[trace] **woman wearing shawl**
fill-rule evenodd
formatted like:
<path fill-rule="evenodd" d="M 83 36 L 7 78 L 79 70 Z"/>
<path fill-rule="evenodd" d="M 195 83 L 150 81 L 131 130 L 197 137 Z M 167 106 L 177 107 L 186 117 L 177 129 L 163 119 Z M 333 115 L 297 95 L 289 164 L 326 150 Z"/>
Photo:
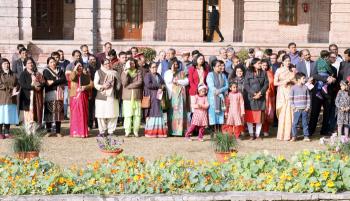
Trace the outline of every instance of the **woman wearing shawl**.
<path fill-rule="evenodd" d="M 125 131 L 125 136 L 128 137 L 131 133 L 133 127 L 133 133 L 135 137 L 139 137 L 139 130 L 141 122 L 141 108 L 142 90 L 143 80 L 142 71 L 137 68 L 136 64 L 136 60 L 130 58 L 125 65 L 124 71 L 122 72 L 121 77 L 123 88 L 122 92 L 123 106 L 124 125 Z"/>
<path fill-rule="evenodd" d="M 171 135 L 176 136 L 182 136 L 187 127 L 186 114 L 187 114 L 186 107 L 186 87 L 189 83 L 188 79 L 186 76 L 184 71 L 178 71 L 179 66 L 176 59 L 172 59 L 169 64 L 171 68 L 165 72 L 164 76 L 164 80 L 166 84 L 168 94 L 171 101 L 171 107 L 169 113 L 169 130 Z"/>
<path fill-rule="evenodd" d="M 112 135 L 116 128 L 119 114 L 119 103 L 118 98 L 119 91 L 121 87 L 119 74 L 113 70 L 109 59 L 105 59 L 102 67 L 95 73 L 94 82 L 94 87 L 96 88 L 97 92 L 95 103 L 95 116 L 98 122 L 99 136 L 104 136 L 107 130 L 108 135 Z"/>
<path fill-rule="evenodd" d="M 75 66 L 72 73 L 70 75 L 71 84 L 71 88 L 69 92 L 70 94 L 70 112 L 71 116 L 70 123 L 70 137 L 81 137 L 83 138 L 88 137 L 88 101 L 89 91 L 92 89 L 93 85 L 89 75 L 85 72 L 83 72 L 83 67 L 80 62 L 76 61 L 74 64 Z"/>
<path fill-rule="evenodd" d="M 215 132 L 220 132 L 222 124 L 224 124 L 224 113 L 225 109 L 224 98 L 225 93 L 228 91 L 228 81 L 225 74 L 224 74 L 222 70 L 224 67 L 224 62 L 220 60 L 217 60 L 213 61 L 213 72 L 210 72 L 207 77 L 206 81 L 208 85 L 208 101 L 210 106 L 209 107 L 208 113 L 209 117 L 209 125 L 214 126 Z"/>
<path fill-rule="evenodd" d="M 19 78 L 19 83 L 21 88 L 20 93 L 20 110 L 24 110 L 24 122 L 29 129 L 30 127 L 34 129 L 34 122 L 40 126 L 42 123 L 43 99 L 43 89 L 45 85 L 45 80 L 42 74 L 38 73 L 36 69 L 34 60 L 30 57 L 24 60 L 24 64 L 26 68 L 24 70 L 21 74 Z"/>
<path fill-rule="evenodd" d="M 43 75 L 46 81 L 45 92 L 45 100 L 44 119 L 48 133 L 52 132 L 51 131 L 52 123 L 55 122 L 55 130 L 56 136 L 62 137 L 61 133 L 61 122 L 64 118 L 64 107 L 63 103 L 64 95 L 64 86 L 67 82 L 65 75 L 63 71 L 57 68 L 57 62 L 52 56 L 47 59 L 48 68 L 43 71 Z M 47 135 L 50 136 L 50 134 Z"/>

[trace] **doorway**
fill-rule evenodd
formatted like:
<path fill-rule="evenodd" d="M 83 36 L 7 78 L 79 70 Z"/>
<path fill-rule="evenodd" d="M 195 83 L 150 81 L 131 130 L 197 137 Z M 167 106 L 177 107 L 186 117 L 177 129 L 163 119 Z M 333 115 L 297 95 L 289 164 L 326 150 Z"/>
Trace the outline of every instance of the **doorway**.
<path fill-rule="evenodd" d="M 142 36 L 142 21 L 143 9 L 142 0 L 114 0 L 114 7 L 113 11 L 114 15 L 113 19 L 114 29 L 114 38 L 117 40 L 141 40 Z"/>
<path fill-rule="evenodd" d="M 32 0 L 32 16 L 33 18 L 32 22 L 33 32 L 33 39 L 40 40 L 58 40 L 63 39 L 63 0 L 54 1 L 46 0 Z"/>
<path fill-rule="evenodd" d="M 209 41 L 210 37 L 209 21 L 212 9 L 212 6 L 215 6 L 219 13 L 219 17 L 221 18 L 221 0 L 204 0 L 203 5 L 203 40 L 205 41 Z M 216 42 L 220 41 L 220 39 L 219 35 L 215 32 L 214 33 L 212 42 Z M 219 28 L 220 26 L 220 21 L 219 23 Z"/>

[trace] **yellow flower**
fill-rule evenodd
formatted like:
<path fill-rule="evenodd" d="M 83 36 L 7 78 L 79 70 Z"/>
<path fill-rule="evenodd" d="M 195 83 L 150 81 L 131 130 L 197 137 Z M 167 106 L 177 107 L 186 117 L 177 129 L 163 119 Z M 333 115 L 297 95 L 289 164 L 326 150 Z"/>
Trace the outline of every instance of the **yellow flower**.
<path fill-rule="evenodd" d="M 52 188 L 50 185 L 47 189 L 47 192 L 50 193 L 51 193 L 53 189 Z"/>
<path fill-rule="evenodd" d="M 214 167 L 215 166 L 219 166 L 220 164 L 221 163 L 214 161 L 216 162 L 213 162 Z"/>
<path fill-rule="evenodd" d="M 321 159 L 321 155 L 318 154 L 315 156 L 316 160 L 320 160 Z"/>
<path fill-rule="evenodd" d="M 328 180 L 327 183 L 327 187 L 332 188 L 335 186 L 334 182 L 332 180 Z"/>
<path fill-rule="evenodd" d="M 32 184 L 33 186 L 37 183 L 36 182 L 35 180 L 32 180 Z"/>
<path fill-rule="evenodd" d="M 138 181 L 140 177 L 139 175 L 136 175 L 133 177 L 134 181 Z"/>
<path fill-rule="evenodd" d="M 37 160 L 34 164 L 34 168 L 38 169 L 37 168 L 39 167 L 39 162 Z"/>
<path fill-rule="evenodd" d="M 284 156 L 280 155 L 277 157 L 277 161 L 280 162 L 284 160 L 285 160 Z"/>
<path fill-rule="evenodd" d="M 310 166 L 308 172 L 310 175 L 314 172 L 314 167 L 312 166 Z"/>
<path fill-rule="evenodd" d="M 165 168 L 165 163 L 163 162 L 161 162 L 159 166 L 161 169 Z"/>
<path fill-rule="evenodd" d="M 315 184 L 315 188 L 316 186 L 317 188 L 321 186 L 321 183 L 320 182 L 316 182 Z"/>
<path fill-rule="evenodd" d="M 325 171 L 321 173 L 323 174 L 322 175 L 324 179 L 327 179 L 328 178 L 330 173 L 328 172 L 330 171 Z"/>
<path fill-rule="evenodd" d="M 235 152 L 231 152 L 230 157 L 234 158 L 235 157 L 237 156 L 237 153 Z"/>
<path fill-rule="evenodd" d="M 58 182 L 60 183 L 58 184 L 63 184 L 65 181 L 66 180 L 62 177 L 60 177 Z"/>
<path fill-rule="evenodd" d="M 310 151 L 308 150 L 304 150 L 303 153 L 304 156 L 306 156 L 310 155 Z"/>

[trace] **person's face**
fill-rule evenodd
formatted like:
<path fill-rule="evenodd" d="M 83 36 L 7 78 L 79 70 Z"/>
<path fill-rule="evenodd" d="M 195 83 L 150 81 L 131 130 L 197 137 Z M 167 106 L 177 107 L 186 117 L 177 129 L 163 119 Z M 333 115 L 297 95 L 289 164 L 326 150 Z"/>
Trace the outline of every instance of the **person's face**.
<path fill-rule="evenodd" d="M 172 66 L 173 73 L 174 71 L 175 73 L 178 69 L 178 63 L 176 61 Z"/>
<path fill-rule="evenodd" d="M 150 68 L 150 72 L 153 74 L 156 74 L 157 72 L 157 65 L 154 63 L 153 63 Z"/>
<path fill-rule="evenodd" d="M 237 92 L 237 85 L 236 84 L 232 84 L 230 90 L 235 93 Z"/>
<path fill-rule="evenodd" d="M 289 48 L 290 51 L 293 55 L 296 51 L 296 46 L 295 45 L 291 45 Z"/>
<path fill-rule="evenodd" d="M 227 59 L 227 51 L 225 50 L 221 50 L 220 54 L 221 58 L 226 59 Z"/>
<path fill-rule="evenodd" d="M 189 57 L 191 57 L 187 54 L 182 56 L 183 61 L 189 61 Z"/>
<path fill-rule="evenodd" d="M 348 87 L 349 86 L 347 86 L 343 84 L 341 85 L 340 86 L 340 87 L 342 91 L 346 91 Z"/>
<path fill-rule="evenodd" d="M 222 65 L 218 62 L 217 62 L 213 69 L 216 73 L 219 73 L 220 71 L 220 65 Z"/>
<path fill-rule="evenodd" d="M 199 90 L 199 96 L 205 96 L 206 94 L 206 89 L 203 89 Z"/>
<path fill-rule="evenodd" d="M 131 50 L 133 58 L 138 52 L 137 49 L 134 48 L 132 49 Z"/>
<path fill-rule="evenodd" d="M 290 66 L 291 62 L 289 58 L 288 58 L 283 61 L 283 65 L 288 68 Z"/>
<path fill-rule="evenodd" d="M 331 53 L 329 57 L 330 64 L 331 62 L 332 64 L 336 62 L 336 57 L 337 57 L 335 53 Z"/>
<path fill-rule="evenodd" d="M 82 53 L 85 57 L 88 56 L 89 51 L 87 47 L 84 46 L 82 49 Z"/>
<path fill-rule="evenodd" d="M 225 64 L 220 64 L 220 71 L 221 73 L 225 72 Z"/>
<path fill-rule="evenodd" d="M 228 59 L 232 59 L 234 55 L 234 52 L 230 52 L 232 51 L 228 52 L 227 53 L 227 57 Z"/>
<path fill-rule="evenodd" d="M 203 66 L 204 62 L 204 58 L 205 57 L 201 56 L 197 58 L 197 61 L 198 65 Z"/>
<path fill-rule="evenodd" d="M 119 60 L 120 63 L 125 64 L 127 59 L 126 55 L 124 54 L 122 55 L 120 55 Z"/>
<path fill-rule="evenodd" d="M 54 55 L 53 58 L 58 62 L 60 58 L 60 56 L 58 55 Z"/>
<path fill-rule="evenodd" d="M 134 61 L 130 61 L 130 68 L 131 70 L 135 69 L 135 65 L 136 66 Z"/>
<path fill-rule="evenodd" d="M 302 85 L 306 83 L 306 80 L 304 75 L 303 77 L 301 77 L 299 81 Z"/>
<path fill-rule="evenodd" d="M 236 76 L 239 78 L 243 77 L 243 73 L 242 69 L 238 68 L 236 70 Z"/>
<path fill-rule="evenodd" d="M 166 59 L 171 59 L 175 57 L 175 52 L 171 51 L 168 51 L 166 57 L 168 58 Z"/>
<path fill-rule="evenodd" d="M 345 61 L 349 61 L 350 59 L 350 58 L 348 54 L 344 54 L 344 59 Z"/>
<path fill-rule="evenodd" d="M 79 52 L 75 52 L 77 53 L 74 53 L 74 60 L 77 61 L 81 59 L 81 54 Z"/>
<path fill-rule="evenodd" d="M 254 68 L 257 70 L 261 69 L 262 68 L 262 64 L 261 61 L 258 61 L 258 62 L 254 64 Z"/>
<path fill-rule="evenodd" d="M 27 58 L 28 53 L 26 52 L 28 51 L 22 51 L 20 54 L 20 58 L 23 59 Z"/>
<path fill-rule="evenodd" d="M 93 66 L 97 65 L 96 64 L 96 58 L 94 57 L 89 57 L 89 64 Z"/>
<path fill-rule="evenodd" d="M 128 60 L 129 59 L 133 57 L 132 56 L 131 54 L 127 54 L 126 56 Z"/>
<path fill-rule="evenodd" d="M 108 53 L 112 48 L 113 47 L 109 44 L 108 43 L 105 47 L 105 52 L 107 52 Z"/>
<path fill-rule="evenodd" d="M 331 46 L 330 51 L 331 52 L 336 54 L 337 56 L 338 54 L 338 48 L 334 46 Z"/>
<path fill-rule="evenodd" d="M 49 62 L 49 67 L 53 69 L 55 69 L 57 65 L 57 61 L 53 59 L 52 58 Z"/>
<path fill-rule="evenodd" d="M 1 66 L 3 70 L 7 72 L 7 70 L 8 72 L 10 68 L 10 64 L 7 62 L 3 62 Z"/>
<path fill-rule="evenodd" d="M 161 52 L 159 55 L 160 60 L 164 60 L 166 57 L 166 53 L 165 52 Z"/>
<path fill-rule="evenodd" d="M 309 51 L 303 51 L 303 56 L 304 60 L 309 61 L 310 61 L 311 57 L 311 55 Z"/>
<path fill-rule="evenodd" d="M 60 55 L 60 60 L 64 60 L 64 53 L 62 52 L 58 52 Z"/>
<path fill-rule="evenodd" d="M 26 68 L 29 70 L 33 70 L 33 66 L 34 66 L 33 62 L 30 60 L 28 60 L 26 64 Z M 51 61 L 53 61 L 52 59 Z"/>
<path fill-rule="evenodd" d="M 239 64 L 240 62 L 241 61 L 237 58 L 234 58 L 233 61 L 233 65 L 235 65 L 235 66 Z"/>
<path fill-rule="evenodd" d="M 108 69 L 111 69 L 110 61 L 106 60 L 106 62 L 105 60 L 103 66 Z"/>
<path fill-rule="evenodd" d="M 79 63 L 78 68 L 77 66 L 77 71 L 78 73 L 82 73 L 83 72 L 83 68 L 82 64 Z"/>
<path fill-rule="evenodd" d="M 271 64 L 276 64 L 277 62 L 277 55 L 271 55 L 270 58 Z"/>
<path fill-rule="evenodd" d="M 266 71 L 268 67 L 268 63 L 264 62 L 260 64 L 262 65 L 261 66 L 262 70 Z"/>

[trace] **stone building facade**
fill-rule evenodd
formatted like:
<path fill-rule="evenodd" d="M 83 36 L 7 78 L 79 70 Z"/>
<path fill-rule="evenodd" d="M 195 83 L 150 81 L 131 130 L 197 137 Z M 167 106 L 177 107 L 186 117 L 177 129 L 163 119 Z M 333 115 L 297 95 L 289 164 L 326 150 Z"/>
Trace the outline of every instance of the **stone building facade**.
<path fill-rule="evenodd" d="M 342 49 L 350 47 L 350 0 L 60 0 L 56 1 L 48 0 L 1 0 L 0 7 L 0 20 L 2 24 L 0 28 L 0 53 L 5 57 L 15 51 L 16 44 L 21 43 L 28 45 L 33 55 L 39 60 L 54 50 L 61 49 L 65 51 L 67 55 L 82 44 L 87 44 L 95 51 L 100 51 L 104 42 L 111 41 L 115 49 L 120 50 L 133 46 L 151 46 L 158 50 L 172 46 L 180 50 L 197 48 L 207 55 L 214 54 L 221 46 L 232 45 L 236 47 L 271 47 L 275 49 L 286 48 L 286 44 L 292 41 L 296 42 L 299 47 L 307 47 L 316 53 L 320 49 L 327 48 L 329 43 L 337 43 Z M 225 43 L 216 43 L 216 36 L 213 43 L 206 42 L 208 31 L 208 16 L 213 5 L 217 5 L 220 15 L 220 29 L 225 39 Z"/>

